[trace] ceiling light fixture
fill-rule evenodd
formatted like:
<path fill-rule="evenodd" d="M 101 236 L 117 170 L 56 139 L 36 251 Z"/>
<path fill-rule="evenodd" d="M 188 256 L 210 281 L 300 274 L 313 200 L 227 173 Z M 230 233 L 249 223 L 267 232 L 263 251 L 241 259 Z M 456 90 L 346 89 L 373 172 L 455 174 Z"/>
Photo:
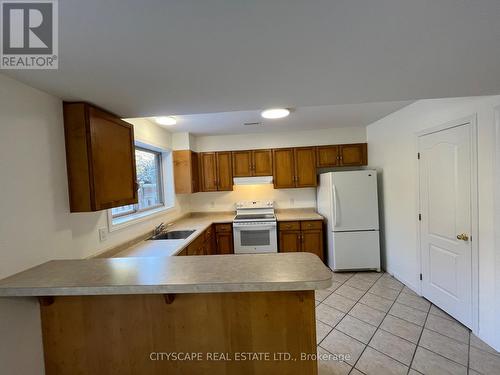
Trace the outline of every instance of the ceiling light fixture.
<path fill-rule="evenodd" d="M 163 117 L 155 117 L 155 122 L 160 125 L 164 125 L 169 126 L 174 125 L 177 123 L 177 119 L 175 117 L 171 116 L 165 116 Z"/>
<path fill-rule="evenodd" d="M 285 108 L 271 108 L 273 109 L 268 109 L 261 112 L 261 116 L 264 118 L 269 119 L 277 119 L 286 117 L 290 114 L 290 110 Z"/>

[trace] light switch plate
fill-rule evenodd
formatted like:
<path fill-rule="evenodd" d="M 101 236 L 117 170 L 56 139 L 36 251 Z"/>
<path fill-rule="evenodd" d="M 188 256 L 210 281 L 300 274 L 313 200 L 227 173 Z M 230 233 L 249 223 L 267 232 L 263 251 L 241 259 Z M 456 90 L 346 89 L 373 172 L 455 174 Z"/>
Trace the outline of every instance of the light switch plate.
<path fill-rule="evenodd" d="M 108 232 L 107 228 L 100 228 L 99 231 L 99 238 L 101 242 L 105 241 L 107 240 L 107 236 Z"/>

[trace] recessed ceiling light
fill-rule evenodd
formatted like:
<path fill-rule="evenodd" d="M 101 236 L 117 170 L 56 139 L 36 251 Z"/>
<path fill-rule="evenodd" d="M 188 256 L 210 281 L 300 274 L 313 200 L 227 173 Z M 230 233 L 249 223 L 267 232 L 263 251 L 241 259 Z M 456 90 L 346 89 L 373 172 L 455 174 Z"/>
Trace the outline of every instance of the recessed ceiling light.
<path fill-rule="evenodd" d="M 174 125 L 177 123 L 177 119 L 175 117 L 171 116 L 165 116 L 163 117 L 155 117 L 155 122 L 160 125 L 165 125 L 169 126 Z"/>
<path fill-rule="evenodd" d="M 286 117 L 290 114 L 290 110 L 289 110 L 285 108 L 275 108 L 271 109 L 268 109 L 263 111 L 261 114 L 262 117 L 268 119 L 277 119 Z"/>

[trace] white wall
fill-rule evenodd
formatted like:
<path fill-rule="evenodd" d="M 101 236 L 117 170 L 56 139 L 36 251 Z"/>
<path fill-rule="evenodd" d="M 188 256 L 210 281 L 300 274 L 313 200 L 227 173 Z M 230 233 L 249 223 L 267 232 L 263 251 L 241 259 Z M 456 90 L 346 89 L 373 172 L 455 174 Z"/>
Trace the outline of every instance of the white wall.
<path fill-rule="evenodd" d="M 495 331 L 495 319 L 500 319 L 500 311 L 495 311 L 495 283 L 494 200 L 494 106 L 500 104 L 500 96 L 485 97 L 427 100 L 419 101 L 392 114 L 368 126 L 367 133 L 370 166 L 380 169 L 380 182 L 382 190 L 385 261 L 387 270 L 419 291 L 419 265 L 417 261 L 417 217 L 416 132 L 468 116 L 477 113 L 478 127 L 479 220 L 479 336 L 500 350 L 500 333 Z"/>
<path fill-rule="evenodd" d="M 116 232 L 109 233 L 107 242 L 99 242 L 98 228 L 107 227 L 107 212 L 69 214 L 62 108 L 61 100 L 20 83 L 0 74 L 0 187 L 0 279 L 51 259 L 82 258 L 116 245 L 144 233 L 160 222 L 174 219 L 189 208 L 188 197 L 177 196 L 178 206 L 172 212 Z M 40 335 L 34 327 L 39 327 L 39 317 L 37 305 L 29 300 L 0 299 L 0 361 L 3 374 L 43 374 Z M 149 122 L 135 124 L 136 139 L 162 147 L 170 147 L 170 133 Z"/>
<path fill-rule="evenodd" d="M 205 151 L 239 150 L 265 148 L 296 147 L 305 146 L 350 143 L 361 143 L 366 141 L 366 129 L 363 127 L 349 127 L 345 128 L 337 128 L 288 132 L 267 133 L 245 134 L 210 136 L 202 136 L 196 137 L 196 150 L 200 152 Z"/>
<path fill-rule="evenodd" d="M 234 211 L 234 204 L 239 201 L 262 200 L 266 200 L 275 201 L 277 209 L 292 208 L 307 208 L 316 206 L 316 188 L 286 189 L 274 189 L 272 184 L 267 185 L 242 185 L 233 187 L 233 191 L 227 192 L 215 192 L 199 193 L 191 195 L 191 210 L 195 212 L 212 211 Z"/>

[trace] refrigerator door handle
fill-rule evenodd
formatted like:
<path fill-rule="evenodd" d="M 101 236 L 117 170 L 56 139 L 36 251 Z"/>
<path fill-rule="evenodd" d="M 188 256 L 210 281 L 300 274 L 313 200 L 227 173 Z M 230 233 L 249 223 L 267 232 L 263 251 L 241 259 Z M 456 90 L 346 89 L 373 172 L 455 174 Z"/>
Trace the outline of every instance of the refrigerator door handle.
<path fill-rule="evenodd" d="M 334 227 L 338 225 L 337 214 L 338 209 L 337 204 L 337 197 L 335 184 L 332 184 L 332 191 L 333 195 L 332 197 L 333 205 L 334 217 L 334 221 L 333 225 Z"/>

